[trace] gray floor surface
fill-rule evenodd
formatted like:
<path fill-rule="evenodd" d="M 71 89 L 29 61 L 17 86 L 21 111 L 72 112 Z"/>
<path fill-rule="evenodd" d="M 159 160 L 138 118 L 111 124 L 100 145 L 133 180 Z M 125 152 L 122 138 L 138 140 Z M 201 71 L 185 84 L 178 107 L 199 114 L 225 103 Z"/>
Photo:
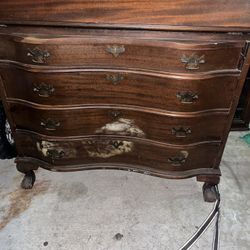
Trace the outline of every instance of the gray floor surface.
<path fill-rule="evenodd" d="M 108 170 L 100 170 L 69 173 L 54 173 L 41 169 L 37 170 L 37 180 L 33 190 L 29 191 L 22 190 L 19 185 L 23 175 L 16 171 L 12 160 L 0 161 L 0 250 L 83 250 L 178 250 L 197 228 L 212 209 L 213 205 L 203 202 L 201 189 L 203 185 L 191 179 L 181 181 L 169 180 L 122 171 Z M 221 221 L 220 250 L 250 250 L 250 146 L 239 138 L 246 133 L 235 132 L 230 134 L 221 165 L 223 176 L 220 186 L 222 201 L 221 207 L 222 211 Z M 191 249 L 212 249 L 213 225 Z M 114 237 L 118 232 L 121 237 Z"/>

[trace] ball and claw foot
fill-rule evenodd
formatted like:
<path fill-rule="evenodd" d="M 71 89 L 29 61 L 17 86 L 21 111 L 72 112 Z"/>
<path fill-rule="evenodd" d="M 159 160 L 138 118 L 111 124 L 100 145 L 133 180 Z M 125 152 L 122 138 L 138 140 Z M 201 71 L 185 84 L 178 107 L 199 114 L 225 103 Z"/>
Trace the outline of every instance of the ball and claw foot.
<path fill-rule="evenodd" d="M 206 183 L 203 186 L 203 193 L 204 201 L 207 202 L 215 202 L 219 197 L 218 191 L 216 187 L 217 186 L 212 184 Z"/>
<path fill-rule="evenodd" d="M 25 175 L 21 183 L 21 187 L 24 189 L 32 189 L 33 186 L 36 178 L 34 171 L 30 170 L 32 171 L 30 171 L 26 173 L 25 174 Z"/>

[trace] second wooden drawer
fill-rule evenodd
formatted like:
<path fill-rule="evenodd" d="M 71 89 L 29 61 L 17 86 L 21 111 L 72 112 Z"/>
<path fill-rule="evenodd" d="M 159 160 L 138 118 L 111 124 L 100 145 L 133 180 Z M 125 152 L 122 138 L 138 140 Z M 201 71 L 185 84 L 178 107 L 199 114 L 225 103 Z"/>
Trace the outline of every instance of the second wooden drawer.
<path fill-rule="evenodd" d="M 232 76 L 222 76 L 199 79 L 180 78 L 172 76 L 166 77 L 159 77 L 120 71 L 105 71 L 101 72 L 95 71 L 91 72 L 65 73 L 60 72 L 54 73 L 44 73 L 40 72 L 34 73 L 13 68 L 4 70 L 1 74 L 4 81 L 8 99 L 20 99 L 35 103 L 46 105 L 69 105 L 92 104 L 114 104 L 140 106 L 167 110 L 169 111 L 186 112 L 201 111 L 211 109 L 229 109 L 233 98 L 234 90 L 237 84 L 237 78 Z"/>

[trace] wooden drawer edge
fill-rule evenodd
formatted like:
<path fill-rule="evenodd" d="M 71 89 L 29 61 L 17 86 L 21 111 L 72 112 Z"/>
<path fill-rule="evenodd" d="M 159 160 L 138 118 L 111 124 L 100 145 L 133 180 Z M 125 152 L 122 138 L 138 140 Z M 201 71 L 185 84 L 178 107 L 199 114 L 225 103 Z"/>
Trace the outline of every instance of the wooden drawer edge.
<path fill-rule="evenodd" d="M 220 145 L 222 141 L 219 140 L 203 141 L 187 144 L 172 144 L 170 143 L 157 141 L 144 138 L 127 136 L 123 136 L 115 135 L 117 136 L 111 135 L 95 135 L 79 136 L 75 136 L 61 137 L 51 136 L 40 134 L 36 132 L 27 130 L 20 129 L 16 129 L 16 134 L 29 135 L 34 136 L 40 140 L 47 140 L 53 142 L 59 142 L 72 141 L 85 140 L 94 139 L 96 140 L 101 139 L 105 139 L 112 140 L 110 139 L 124 140 L 128 140 L 136 142 L 140 142 L 145 144 L 163 147 L 181 148 L 186 147 L 191 147 L 189 148 L 196 147 L 196 146 L 209 144 Z"/>
<path fill-rule="evenodd" d="M 128 23 L 118 22 L 112 23 L 104 22 L 100 23 L 86 22 L 78 22 L 74 20 L 70 21 L 69 20 L 65 21 L 49 21 L 31 20 L 33 21 L 27 20 L 11 20 L 6 18 L 0 22 L 5 30 L 8 26 L 8 29 L 12 28 L 13 25 L 19 26 L 20 25 L 30 26 L 31 25 L 40 28 L 41 24 L 44 26 L 50 27 L 52 26 L 57 28 L 61 28 L 62 26 L 66 26 L 75 28 L 96 29 L 96 28 L 101 29 L 108 29 L 113 30 L 114 28 L 119 30 L 126 29 L 131 30 L 133 29 L 141 31 L 159 32 L 170 31 L 177 31 L 194 32 L 192 31 L 201 32 L 228 32 L 228 36 L 234 41 L 237 41 L 238 37 L 242 38 L 243 34 L 239 32 L 244 32 L 248 33 L 250 29 L 249 25 L 246 23 L 239 23 L 238 25 L 234 23 L 230 23 L 225 26 L 224 24 L 212 25 L 190 25 L 190 23 L 184 23 L 176 25 L 177 24 L 148 24 L 138 23 L 140 24 L 132 23 Z M 235 33 L 235 34 L 239 36 L 231 36 Z M 232 19 L 230 15 L 230 22 Z M 6 31 L 3 33 L 6 34 Z"/>
<path fill-rule="evenodd" d="M 99 164 L 101 163 L 95 164 L 83 164 L 67 166 L 55 166 L 41 160 L 35 158 L 27 157 L 17 157 L 14 163 L 31 163 L 45 169 L 56 172 L 69 172 L 73 171 L 92 170 L 96 170 L 100 169 L 104 170 L 122 170 L 126 171 L 139 173 L 163 178 L 172 179 L 182 179 L 189 178 L 201 175 L 216 175 L 220 176 L 221 172 L 219 169 L 207 168 L 196 169 L 183 171 L 156 171 L 150 168 L 143 166 L 136 165 L 120 164 L 109 163 L 105 164 L 105 163 Z"/>
<path fill-rule="evenodd" d="M 228 76 L 236 77 L 240 75 L 241 71 L 237 69 L 225 70 L 221 70 L 206 72 L 186 73 L 179 73 L 163 71 L 148 70 L 132 68 L 113 68 L 107 67 L 103 68 L 97 67 L 82 67 L 76 66 L 72 67 L 68 66 L 62 66 L 58 67 L 52 66 L 44 66 L 25 64 L 21 64 L 15 61 L 3 60 L 0 59 L 1 66 L 7 68 L 14 68 L 22 70 L 33 73 L 80 73 L 78 74 L 85 73 L 123 73 L 149 76 L 153 77 L 177 79 L 186 79 L 184 80 L 192 79 L 196 80 L 203 79 L 207 79 L 219 77 Z"/>
<path fill-rule="evenodd" d="M 197 72 L 184 73 L 184 72 L 160 71 L 146 69 L 136 68 L 126 68 L 116 67 L 118 68 L 112 67 L 113 68 L 107 67 L 95 67 L 97 66 L 89 67 L 88 65 L 78 66 L 62 66 L 48 65 L 50 66 L 44 65 L 42 66 L 29 64 L 5 59 L 0 59 L 0 64 L 5 67 L 7 66 L 14 67 L 25 70 L 35 72 L 65 72 L 98 71 L 117 71 L 124 72 L 135 73 L 139 74 L 141 72 L 142 74 L 154 76 L 166 76 L 174 78 L 187 79 L 200 79 L 209 78 L 217 76 L 225 75 L 239 76 L 241 72 L 241 69 L 230 69 L 216 70 Z"/>
<path fill-rule="evenodd" d="M 175 111 L 167 110 L 156 108 L 152 108 L 139 106 L 120 104 L 99 104 L 95 105 L 93 104 L 71 105 L 48 105 L 38 104 L 28 101 L 20 99 L 12 98 L 6 98 L 7 103 L 19 104 L 22 105 L 36 109 L 45 110 L 65 110 L 88 109 L 109 109 L 130 110 L 135 111 L 152 113 L 160 115 L 165 115 L 175 117 L 191 117 L 199 115 L 204 116 L 211 115 L 212 113 L 215 114 L 227 115 L 230 111 L 230 108 L 207 109 L 198 111 L 191 111 L 193 112 L 187 111 L 180 112 Z"/>

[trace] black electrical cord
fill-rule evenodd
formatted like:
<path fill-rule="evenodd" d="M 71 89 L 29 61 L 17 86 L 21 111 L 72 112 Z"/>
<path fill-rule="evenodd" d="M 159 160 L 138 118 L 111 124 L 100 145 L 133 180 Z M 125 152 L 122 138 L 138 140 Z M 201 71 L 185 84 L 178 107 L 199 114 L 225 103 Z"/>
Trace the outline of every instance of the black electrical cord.
<path fill-rule="evenodd" d="M 192 247 L 194 243 L 198 241 L 198 240 L 202 235 L 209 227 L 210 225 L 216 217 L 215 230 L 213 244 L 213 250 L 218 250 L 219 248 L 219 229 L 220 209 L 220 195 L 219 191 L 218 186 L 215 187 L 217 195 L 217 199 L 213 208 L 209 215 L 203 223 L 193 235 L 179 250 L 188 250 Z"/>

